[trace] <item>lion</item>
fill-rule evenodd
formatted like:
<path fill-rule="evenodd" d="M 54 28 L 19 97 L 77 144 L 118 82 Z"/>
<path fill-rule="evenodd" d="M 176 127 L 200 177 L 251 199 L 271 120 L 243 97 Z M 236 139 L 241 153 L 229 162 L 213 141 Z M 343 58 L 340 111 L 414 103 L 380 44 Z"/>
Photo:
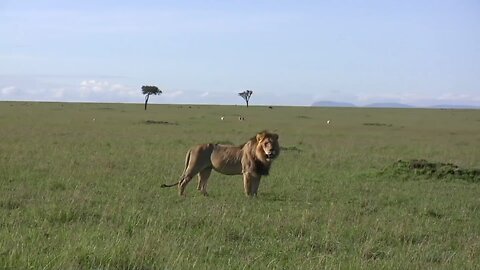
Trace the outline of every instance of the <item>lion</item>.
<path fill-rule="evenodd" d="M 207 190 L 207 183 L 212 169 L 220 173 L 227 175 L 243 175 L 244 185 L 244 191 L 247 196 L 257 196 L 257 192 L 259 187 L 261 177 L 268 175 L 273 160 L 277 158 L 280 152 L 279 139 L 278 134 L 270 133 L 266 131 L 262 131 L 240 146 L 217 144 L 210 143 L 198 145 L 193 147 L 187 152 L 185 160 L 185 169 L 179 181 L 172 184 L 164 184 L 160 187 L 170 187 L 178 185 L 179 196 L 184 196 L 186 186 L 196 174 L 198 177 L 198 183 L 197 188 L 204 196 L 208 195 Z"/>

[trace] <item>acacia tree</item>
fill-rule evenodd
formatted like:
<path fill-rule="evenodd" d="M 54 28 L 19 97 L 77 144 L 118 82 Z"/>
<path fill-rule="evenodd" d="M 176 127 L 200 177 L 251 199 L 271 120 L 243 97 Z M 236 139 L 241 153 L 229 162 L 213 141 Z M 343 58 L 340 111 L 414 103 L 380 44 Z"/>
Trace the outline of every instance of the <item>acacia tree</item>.
<path fill-rule="evenodd" d="M 251 90 L 247 90 L 245 91 L 237 94 L 240 96 L 245 100 L 247 107 L 249 106 L 249 100 L 251 96 L 253 93 L 253 91 Z"/>
<path fill-rule="evenodd" d="M 154 86 L 142 86 L 142 92 L 145 96 L 145 110 L 147 110 L 147 105 L 150 95 L 158 95 L 162 94 L 162 92 L 158 87 Z"/>

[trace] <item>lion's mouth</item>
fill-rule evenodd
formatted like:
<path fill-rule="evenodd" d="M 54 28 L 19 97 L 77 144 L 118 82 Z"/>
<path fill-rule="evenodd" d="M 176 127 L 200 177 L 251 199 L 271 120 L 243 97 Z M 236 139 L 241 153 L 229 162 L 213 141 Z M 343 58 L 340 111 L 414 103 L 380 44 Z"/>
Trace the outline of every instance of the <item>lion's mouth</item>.
<path fill-rule="evenodd" d="M 269 159 L 274 159 L 275 158 L 275 154 L 271 153 L 270 154 L 266 154 L 266 158 Z"/>

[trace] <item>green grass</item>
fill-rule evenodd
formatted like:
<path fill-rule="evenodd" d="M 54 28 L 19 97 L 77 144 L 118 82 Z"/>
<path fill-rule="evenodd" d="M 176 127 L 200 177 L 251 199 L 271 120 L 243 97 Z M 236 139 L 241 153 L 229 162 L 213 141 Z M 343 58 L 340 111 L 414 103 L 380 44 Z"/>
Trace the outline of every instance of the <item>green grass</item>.
<path fill-rule="evenodd" d="M 417 177 L 413 174 L 389 171 L 397 160 L 424 159 L 432 162 L 453 163 L 463 168 L 480 168 L 480 110 L 362 109 L 286 107 L 203 106 L 191 105 L 152 105 L 144 112 L 142 104 L 79 104 L 0 102 L 0 269 L 353 269 L 478 269 L 480 265 L 480 183 L 454 179 Z M 160 189 L 162 183 L 176 181 L 182 173 L 186 151 L 191 145 L 208 142 L 229 142 L 239 145 L 264 128 L 279 133 L 283 152 L 273 165 L 270 176 L 262 179 L 258 199 L 244 197 L 242 176 L 228 176 L 212 173 L 209 183 L 209 198 L 196 191 L 194 181 L 187 187 L 187 198 L 180 198 L 175 189 Z M 245 115 L 246 121 L 237 121 L 239 115 Z"/>

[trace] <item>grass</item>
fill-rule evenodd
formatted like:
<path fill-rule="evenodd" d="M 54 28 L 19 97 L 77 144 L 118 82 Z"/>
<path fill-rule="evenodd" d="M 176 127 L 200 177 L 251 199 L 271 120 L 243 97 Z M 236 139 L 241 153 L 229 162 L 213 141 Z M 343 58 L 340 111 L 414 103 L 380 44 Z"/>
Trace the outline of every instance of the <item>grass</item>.
<path fill-rule="evenodd" d="M 480 110 L 368 109 L 287 107 L 200 106 L 194 105 L 152 105 L 144 112 L 142 104 L 79 104 L 0 102 L 0 269 L 333 269 L 477 269 L 480 265 L 480 183 L 453 177 L 443 178 L 416 177 L 407 171 L 392 171 L 397 160 L 423 159 L 434 162 L 455 164 L 462 168 L 478 169 L 480 162 Z M 181 174 L 186 150 L 193 144 L 208 142 L 228 142 L 240 144 L 264 128 L 279 133 L 282 151 L 267 178 L 262 179 L 258 199 L 244 197 L 241 176 L 224 176 L 214 172 L 209 182 L 209 197 L 204 197 L 195 190 L 195 182 L 188 185 L 186 198 L 179 198 L 175 189 L 160 189 L 162 183 L 176 181 Z M 238 121 L 238 115 L 246 116 L 246 121 Z"/>

